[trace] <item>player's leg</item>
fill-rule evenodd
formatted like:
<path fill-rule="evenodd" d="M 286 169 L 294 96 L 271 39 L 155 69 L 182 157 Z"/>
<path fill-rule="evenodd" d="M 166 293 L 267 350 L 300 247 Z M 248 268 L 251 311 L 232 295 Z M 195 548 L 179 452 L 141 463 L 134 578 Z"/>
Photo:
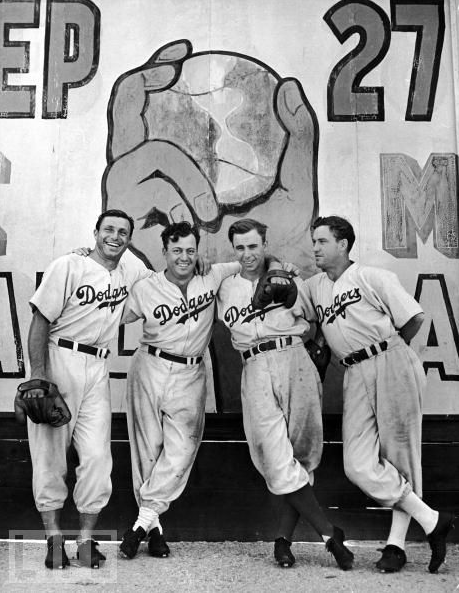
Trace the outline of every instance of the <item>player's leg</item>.
<path fill-rule="evenodd" d="M 380 455 L 394 465 L 420 494 L 422 488 L 421 461 L 421 430 L 422 414 L 419 384 L 405 385 L 405 367 L 403 363 L 405 344 L 400 348 L 393 346 L 386 354 L 375 359 L 377 371 L 376 382 L 376 416 L 379 430 L 380 448 Z M 383 572 L 397 572 L 406 564 L 405 541 L 411 517 L 401 509 L 393 507 L 392 521 L 389 535 L 380 559 L 375 566 Z M 424 372 L 419 378 L 422 384 L 424 381 Z M 394 368 L 400 369 L 394 373 Z M 415 387 L 414 393 L 411 387 Z"/>
<path fill-rule="evenodd" d="M 165 391 L 161 407 L 163 414 L 162 420 L 163 428 L 163 447 L 149 478 L 141 487 L 140 492 L 141 505 L 153 509 L 159 516 L 167 510 L 171 502 L 180 496 L 186 485 L 201 442 L 204 428 L 205 408 L 205 368 L 203 364 L 188 366 L 177 363 L 170 364 L 166 363 L 168 374 Z M 149 535 L 148 550 L 151 556 L 168 556 L 169 549 L 163 537 L 159 537 L 158 530 L 152 530 Z"/>
<path fill-rule="evenodd" d="M 106 558 L 98 549 L 98 543 L 93 537 L 99 513 L 107 504 L 112 491 L 111 480 L 112 459 L 111 454 L 111 404 L 107 361 L 78 353 L 78 357 L 84 357 L 80 364 L 85 364 L 86 373 L 85 392 L 83 396 L 73 434 L 73 442 L 79 458 L 79 464 L 76 469 L 76 483 L 73 495 L 76 506 L 80 516 L 80 532 L 77 538 L 77 557 L 81 563 L 92 568 L 98 568 Z"/>
<path fill-rule="evenodd" d="M 344 403 L 343 408 L 343 451 L 344 469 L 348 478 L 364 492 L 383 506 L 391 507 L 412 489 L 407 481 L 389 461 L 381 456 L 381 449 L 378 426 L 375 414 L 376 402 L 376 372 L 373 358 L 347 369 L 345 374 L 343 388 Z"/>
<path fill-rule="evenodd" d="M 292 566 L 295 559 L 290 549 L 293 532 L 299 516 L 298 512 L 286 499 L 284 493 L 301 487 L 309 481 L 308 472 L 294 459 L 292 446 L 288 438 L 285 420 L 283 413 L 276 401 L 272 389 L 268 359 L 263 355 L 250 359 L 244 364 L 241 382 L 241 395 L 244 429 L 252 461 L 265 480 L 270 491 L 279 497 L 279 522 L 274 545 L 274 557 L 281 566 Z"/>
<path fill-rule="evenodd" d="M 163 449 L 163 433 L 161 404 L 168 377 L 167 368 L 161 360 L 151 356 L 145 349 L 139 348 L 133 356 L 127 378 L 127 387 L 126 410 L 131 457 L 132 476 L 134 493 L 139 509 L 137 518 L 131 527 L 123 535 L 120 550 L 123 557 L 130 559 L 134 558 L 142 541 L 150 531 L 158 531 L 158 537 L 162 536 L 162 530 L 159 520 L 158 512 L 149 505 L 142 505 L 140 493 L 142 485 L 150 479 L 154 467 Z M 168 552 L 164 547 L 164 553 Z"/>
<path fill-rule="evenodd" d="M 328 550 L 332 552 L 340 567 L 347 570 L 351 568 L 353 563 L 353 555 L 344 545 L 344 534 L 342 530 L 331 523 L 316 499 L 312 486 L 312 472 L 320 463 L 323 445 L 323 436 L 321 407 L 322 385 L 316 369 L 304 347 L 300 345 L 287 350 L 278 357 L 279 364 L 278 373 L 281 379 L 276 387 L 276 394 L 287 424 L 288 436 L 292 444 L 294 457 L 307 469 L 310 476 L 309 483 L 295 492 L 286 495 L 287 500 L 311 525 L 326 543 Z"/>
<path fill-rule="evenodd" d="M 278 564 L 283 567 L 291 567 L 295 562 L 295 558 L 290 549 L 293 539 L 293 534 L 300 516 L 298 512 L 286 499 L 285 496 L 278 496 L 278 522 L 274 544 L 274 556 Z"/>
<path fill-rule="evenodd" d="M 244 364 L 241 390 L 244 426 L 252 460 L 255 466 L 265 479 L 269 490 L 276 495 L 284 495 L 287 502 L 303 517 L 310 522 L 326 540 L 330 539 L 329 549 L 331 549 L 338 534 L 327 520 L 316 500 L 309 482 L 310 477 L 306 468 L 296 457 L 289 437 L 286 419 L 286 411 L 289 405 L 288 391 L 290 374 L 298 371 L 297 365 L 290 363 L 297 358 L 286 350 L 278 352 L 269 352 L 249 360 Z M 322 444 L 314 441 L 310 446 L 315 448 L 316 466 L 320 457 Z M 342 561 L 339 566 L 349 568 L 349 562 Z M 337 541 L 336 546 L 344 551 L 342 542 Z M 319 433 L 322 437 L 321 423 L 319 422 Z M 348 561 L 352 559 L 350 551 Z M 302 389 L 304 395 L 304 385 Z"/>
<path fill-rule="evenodd" d="M 244 363 L 241 381 L 241 396 L 244 428 L 252 461 L 265 480 L 270 491 L 276 495 L 283 495 L 289 492 L 297 490 L 309 482 L 309 476 L 307 470 L 294 458 L 292 445 L 288 437 L 286 421 L 282 410 L 273 392 L 271 377 L 271 367 L 276 364 L 273 357 L 268 357 L 269 352 L 249 359 Z"/>
<path fill-rule="evenodd" d="M 384 434 L 385 427 L 396 421 L 401 422 L 403 416 L 412 419 L 409 413 L 400 413 L 394 416 L 394 408 L 387 407 L 387 422 L 376 419 L 376 410 L 382 414 L 384 385 L 377 383 L 378 369 L 384 363 L 384 359 L 391 349 L 384 354 L 368 360 L 347 369 L 344 380 L 343 441 L 344 468 L 347 477 L 368 495 L 383 506 L 399 508 L 415 518 L 417 512 L 421 525 L 424 520 L 426 533 L 435 520 L 435 516 L 429 513 L 427 505 L 421 506 L 418 502 L 424 504 L 412 491 L 412 486 L 394 464 L 398 466 L 404 461 L 412 473 L 411 477 L 416 488 L 420 488 L 421 478 L 419 462 L 420 457 L 416 450 L 416 446 L 408 446 L 406 441 L 395 448 L 390 441 L 395 439 L 395 429 L 391 429 L 391 437 L 384 436 L 384 455 L 381 448 L 380 434 Z M 433 533 L 431 545 L 435 562 L 431 567 L 435 565 L 445 549 L 444 542 L 452 517 L 443 515 L 438 522 L 440 535 Z M 394 371 L 399 365 L 387 366 L 387 372 L 402 384 L 404 378 L 403 373 Z M 397 391 L 399 400 L 406 398 L 405 390 Z M 407 433 L 405 429 L 400 429 L 400 434 L 406 438 Z M 399 569 L 404 565 L 401 561 Z"/>
<path fill-rule="evenodd" d="M 448 513 L 440 514 L 422 501 L 421 433 L 422 413 L 422 395 L 425 388 L 425 374 L 417 355 L 400 339 L 394 339 L 388 351 L 376 360 L 377 372 L 377 418 L 380 429 L 381 455 L 390 461 L 407 480 L 413 488 L 397 504 L 397 508 L 410 515 L 419 522 L 428 536 L 434 532 L 434 536 L 428 538 L 432 551 L 432 556 L 429 571 L 436 572 L 446 556 L 446 536 L 452 524 L 452 515 Z"/>
<path fill-rule="evenodd" d="M 61 509 L 49 511 L 42 511 L 40 514 L 45 529 L 47 540 L 47 554 L 45 560 L 45 567 L 52 569 L 65 569 L 70 563 L 65 550 L 65 539 L 61 532 L 60 519 Z"/>
<path fill-rule="evenodd" d="M 201 441 L 204 425 L 205 399 L 205 370 L 202 364 L 188 367 L 179 363 L 169 363 L 161 359 L 157 359 L 141 351 L 139 357 L 150 357 L 146 364 L 155 366 L 154 372 L 144 373 L 139 381 L 148 376 L 152 382 L 161 382 L 161 397 L 157 404 L 157 419 L 153 414 L 149 417 L 142 414 L 142 423 L 149 428 L 137 432 L 135 448 L 144 450 L 139 455 L 145 459 L 146 450 L 157 450 L 149 459 L 154 459 L 154 463 L 150 464 L 151 470 L 138 491 L 139 511 L 139 521 L 143 512 L 146 521 L 151 521 L 148 546 L 149 553 L 154 556 L 168 556 L 169 549 L 161 533 L 158 517 L 168 509 L 170 502 L 178 498 L 184 489 Z M 163 440 L 159 447 L 150 436 L 155 432 L 150 421 L 159 422 Z M 139 441 L 142 437 L 150 441 L 139 447 Z"/>
<path fill-rule="evenodd" d="M 405 550 L 405 540 L 411 518 L 410 515 L 399 509 L 393 508 L 391 525 L 389 535 L 384 549 L 380 550 L 382 553 L 381 557 L 376 563 L 376 567 L 382 572 L 392 573 L 400 571 L 407 562 Z"/>
<path fill-rule="evenodd" d="M 67 473 L 67 451 L 71 442 L 73 429 L 77 418 L 80 400 L 80 394 L 75 389 L 70 369 L 66 373 L 59 372 L 63 369 L 67 370 L 67 360 L 62 349 L 51 345 L 49 349 L 48 379 L 56 383 L 72 414 L 72 420 L 67 424 L 57 428 L 44 424 L 35 424 L 28 420 L 28 433 L 33 472 L 32 486 L 36 506 L 41 515 L 46 534 L 48 547 L 45 565 L 49 568 L 64 568 L 70 564 L 64 548 L 65 540 L 62 535 L 60 523 L 61 510 L 67 497 L 68 491 L 65 480 Z"/>
<path fill-rule="evenodd" d="M 368 495 L 384 506 L 393 507 L 395 502 L 411 488 L 407 482 L 390 462 L 382 457 L 376 415 L 376 381 L 375 360 L 371 359 L 354 367 L 347 369 L 344 379 L 343 390 L 343 456 L 345 473 L 349 479 Z M 376 566 L 380 570 L 395 572 L 401 569 L 406 562 L 404 547 L 404 540 L 409 523 L 404 515 L 394 513 L 390 536 L 394 541 L 388 540 L 382 555 Z"/>

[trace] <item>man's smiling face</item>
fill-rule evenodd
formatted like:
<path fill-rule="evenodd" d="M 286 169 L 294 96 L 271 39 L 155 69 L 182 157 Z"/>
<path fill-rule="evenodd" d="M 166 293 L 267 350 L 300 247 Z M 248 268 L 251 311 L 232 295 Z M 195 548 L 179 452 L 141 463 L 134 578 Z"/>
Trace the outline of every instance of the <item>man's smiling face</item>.
<path fill-rule="evenodd" d="M 131 229 L 129 221 L 123 218 L 112 216 L 106 216 L 101 222 L 99 230 L 94 230 L 94 235 L 96 243 L 95 249 L 99 256 L 103 260 L 113 260 L 118 261 L 129 245 L 131 240 Z"/>
<path fill-rule="evenodd" d="M 173 282 L 178 281 L 183 281 L 191 278 L 194 274 L 198 254 L 195 235 L 191 234 L 185 237 L 179 237 L 176 242 L 169 240 L 167 249 L 163 249 L 163 254 L 166 260 L 167 274 L 168 279 Z"/>
<path fill-rule="evenodd" d="M 232 242 L 235 255 L 240 263 L 242 268 L 242 273 L 247 273 L 253 276 L 260 275 L 264 272 L 267 243 L 262 238 L 257 230 L 253 229 L 248 232 L 241 234 L 234 234 Z"/>

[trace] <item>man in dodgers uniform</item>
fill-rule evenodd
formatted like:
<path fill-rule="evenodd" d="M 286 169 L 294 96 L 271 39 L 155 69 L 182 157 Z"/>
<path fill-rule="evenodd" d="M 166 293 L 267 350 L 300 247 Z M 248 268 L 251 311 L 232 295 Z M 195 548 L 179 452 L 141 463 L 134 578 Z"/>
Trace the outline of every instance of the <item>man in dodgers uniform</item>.
<path fill-rule="evenodd" d="M 65 255 L 52 262 L 45 272 L 41 284 L 30 301 L 33 312 L 28 341 L 32 379 L 44 379 L 56 383 L 72 414 L 71 422 L 58 428 L 45 424 L 27 423 L 33 471 L 33 491 L 36 505 L 41 514 L 47 537 L 48 551 L 45 562 L 47 568 L 64 568 L 69 564 L 60 527 L 60 513 L 67 495 L 65 477 L 67 472 L 66 453 L 72 441 L 80 458 L 73 495 L 80 518 L 80 533 L 77 539 L 78 557 L 83 564 L 96 568 L 105 558 L 98 550 L 92 535 L 100 511 L 108 502 L 111 492 L 110 476 L 112 465 L 110 446 L 111 409 L 107 363 L 108 345 L 118 329 L 124 303 L 134 282 L 150 273 L 141 262 L 132 256 L 127 262 L 119 260 L 130 244 L 134 225 L 132 218 L 122 211 L 110 209 L 99 216 L 94 233 L 96 247 L 87 258 L 75 254 Z"/>
<path fill-rule="evenodd" d="M 352 568 L 353 555 L 343 544 L 344 532 L 330 523 L 320 507 L 312 490 L 312 472 L 319 465 L 322 449 L 321 388 L 319 375 L 304 346 L 301 336 L 310 329 L 307 318 L 313 315 L 308 302 L 303 297 L 301 280 L 297 280 L 299 295 L 293 307 L 289 310 L 282 304 L 272 303 L 261 310 L 254 310 L 252 300 L 257 284 L 265 269 L 266 243 L 266 225 L 251 219 L 243 219 L 231 225 L 228 235 L 241 266 L 241 271 L 224 280 L 218 294 L 218 314 L 230 331 L 233 347 L 241 352 L 243 367 L 241 390 L 244 427 L 252 461 L 265 480 L 268 488 L 274 494 L 284 497 L 274 555 L 280 566 L 290 566 L 296 561 L 290 550 L 293 531 L 299 516 L 306 518 L 321 537 L 341 568 L 345 570 Z"/>
<path fill-rule="evenodd" d="M 345 475 L 368 495 L 382 505 L 393 508 L 391 531 L 377 568 L 385 572 L 398 572 L 406 562 L 404 544 L 410 518 L 414 517 L 425 530 L 432 552 L 429 570 L 435 573 L 444 560 L 446 552 L 445 540 L 454 520 L 453 514 L 434 511 L 422 501 L 421 441 L 422 395 L 425 385 L 425 376 L 421 363 L 408 344 L 423 323 L 423 313 L 418 303 L 404 290 L 395 274 L 385 270 L 360 265 L 350 260 L 349 254 L 355 239 L 353 228 L 347 220 L 334 216 L 317 219 L 312 225 L 314 251 L 317 265 L 323 272 L 306 280 L 304 286 L 314 306 L 317 320 L 327 342 L 345 368 L 343 392 L 343 446 Z"/>
<path fill-rule="evenodd" d="M 223 279 L 239 270 L 238 262 L 214 264 L 207 276 L 196 276 L 195 271 L 198 254 L 199 232 L 186 221 L 169 225 L 161 234 L 167 268 L 138 283 L 132 290 L 126 303 L 123 321 L 128 323 L 143 318 L 143 335 L 138 349 L 133 357 L 127 380 L 127 416 L 131 453 L 134 492 L 139 506 L 139 515 L 132 528 L 127 530 L 120 546 L 121 553 L 129 559 L 135 556 L 142 540 L 148 535 L 148 550 L 151 556 L 164 557 L 171 552 L 163 537 L 159 516 L 167 510 L 171 502 L 179 497 L 185 487 L 202 438 L 205 413 L 205 369 L 202 358 L 211 336 L 216 295 Z"/>

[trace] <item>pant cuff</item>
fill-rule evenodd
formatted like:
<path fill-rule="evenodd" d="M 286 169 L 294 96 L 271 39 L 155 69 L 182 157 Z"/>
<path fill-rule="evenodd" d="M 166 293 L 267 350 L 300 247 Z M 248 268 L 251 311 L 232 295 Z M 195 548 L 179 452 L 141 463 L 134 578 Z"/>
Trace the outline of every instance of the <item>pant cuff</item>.
<path fill-rule="evenodd" d="M 158 516 L 162 514 L 169 509 L 169 503 L 162 501 L 150 500 L 140 499 L 139 507 L 145 507 L 149 509 L 154 511 Z"/>
<path fill-rule="evenodd" d="M 98 515 L 101 511 L 103 507 L 102 508 L 86 507 L 77 507 L 77 511 L 81 514 Z"/>
<path fill-rule="evenodd" d="M 39 512 L 57 511 L 62 509 L 64 505 L 62 504 L 64 503 L 57 503 L 57 505 L 45 505 L 36 503 L 36 507 Z"/>
<path fill-rule="evenodd" d="M 414 491 L 410 483 L 406 483 L 403 491 L 401 497 L 391 506 L 399 508 L 399 506 L 410 493 Z"/>
<path fill-rule="evenodd" d="M 268 490 L 275 495 L 282 495 L 289 494 L 295 492 L 299 490 L 305 486 L 310 483 L 309 480 L 309 474 L 306 473 L 306 475 L 303 479 L 299 479 L 293 484 L 291 481 L 283 486 L 279 484 L 275 486 L 271 485 L 266 482 Z"/>

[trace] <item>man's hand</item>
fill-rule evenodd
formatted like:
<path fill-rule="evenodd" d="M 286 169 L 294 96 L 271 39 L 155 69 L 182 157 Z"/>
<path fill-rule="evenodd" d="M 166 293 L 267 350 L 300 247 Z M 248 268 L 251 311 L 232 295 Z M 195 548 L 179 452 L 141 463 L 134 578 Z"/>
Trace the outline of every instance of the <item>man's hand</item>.
<path fill-rule="evenodd" d="M 300 268 L 293 263 L 289 262 L 284 262 L 282 265 L 283 270 L 294 276 L 299 276 L 301 271 Z"/>
<path fill-rule="evenodd" d="M 210 271 L 212 265 L 210 259 L 205 255 L 198 254 L 197 259 L 195 270 L 196 275 L 206 276 Z"/>
<path fill-rule="evenodd" d="M 92 249 L 88 247 L 81 247 L 74 249 L 71 253 L 77 254 L 77 255 L 86 257 L 89 256 L 92 251 Z"/>
<path fill-rule="evenodd" d="M 267 271 L 269 272 L 282 270 L 287 273 L 291 276 L 299 276 L 300 270 L 295 264 L 288 262 L 280 262 L 276 260 L 271 259 Z M 290 284 L 290 279 L 282 275 L 273 275 L 270 280 L 271 284 L 282 284 L 280 285 Z"/>

